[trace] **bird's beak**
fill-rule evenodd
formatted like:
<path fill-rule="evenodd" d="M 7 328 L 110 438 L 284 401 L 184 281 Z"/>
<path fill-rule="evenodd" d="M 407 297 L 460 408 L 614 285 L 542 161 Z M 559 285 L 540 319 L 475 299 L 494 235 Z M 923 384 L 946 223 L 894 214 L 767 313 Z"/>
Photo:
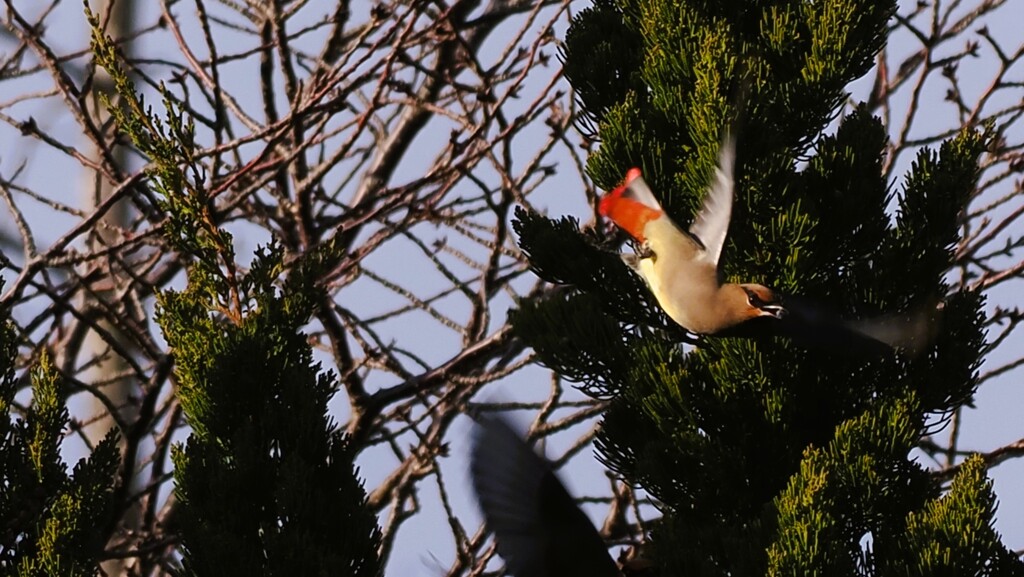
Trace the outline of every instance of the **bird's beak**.
<path fill-rule="evenodd" d="M 767 316 L 779 319 L 783 318 L 789 313 L 782 305 L 764 305 L 758 309 L 760 312 L 759 316 Z"/>

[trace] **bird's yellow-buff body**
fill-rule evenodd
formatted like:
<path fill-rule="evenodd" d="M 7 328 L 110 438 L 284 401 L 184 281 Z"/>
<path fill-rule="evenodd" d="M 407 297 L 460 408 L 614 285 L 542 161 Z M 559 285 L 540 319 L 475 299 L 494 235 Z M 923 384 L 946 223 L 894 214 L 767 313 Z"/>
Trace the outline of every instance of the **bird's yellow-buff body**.
<path fill-rule="evenodd" d="M 760 315 L 759 311 L 749 305 L 746 295 L 738 285 L 729 284 L 719 285 L 718 272 L 712 264 L 700 258 L 701 247 L 675 225 L 664 213 L 661 218 L 647 222 L 645 230 L 649 251 L 657 256 L 638 259 L 637 270 L 644 279 L 663 310 L 677 323 L 694 333 L 703 334 L 713 334 Z"/>

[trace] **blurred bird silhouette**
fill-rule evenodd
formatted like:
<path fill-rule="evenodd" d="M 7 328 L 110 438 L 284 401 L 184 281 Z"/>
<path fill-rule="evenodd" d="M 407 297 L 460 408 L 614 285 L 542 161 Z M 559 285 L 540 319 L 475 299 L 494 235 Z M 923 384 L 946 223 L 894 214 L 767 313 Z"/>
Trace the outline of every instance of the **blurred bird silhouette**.
<path fill-rule="evenodd" d="M 472 442 L 470 461 L 471 479 L 487 526 L 494 533 L 497 551 L 504 560 L 509 574 L 515 577 L 617 577 L 620 573 L 601 536 L 559 480 L 549 462 L 528 446 L 504 420 L 494 417 L 481 417 L 478 422 Z"/>

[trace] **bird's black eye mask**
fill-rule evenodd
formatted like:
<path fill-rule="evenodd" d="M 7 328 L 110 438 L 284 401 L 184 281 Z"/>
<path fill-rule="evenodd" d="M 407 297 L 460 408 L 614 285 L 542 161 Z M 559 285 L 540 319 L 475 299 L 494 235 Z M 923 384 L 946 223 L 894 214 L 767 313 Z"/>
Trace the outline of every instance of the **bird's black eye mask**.
<path fill-rule="evenodd" d="M 778 300 L 770 301 L 765 301 L 754 291 L 748 288 L 744 287 L 744 290 L 747 296 L 749 305 L 752 307 L 759 309 L 772 308 L 781 308 L 782 303 Z"/>

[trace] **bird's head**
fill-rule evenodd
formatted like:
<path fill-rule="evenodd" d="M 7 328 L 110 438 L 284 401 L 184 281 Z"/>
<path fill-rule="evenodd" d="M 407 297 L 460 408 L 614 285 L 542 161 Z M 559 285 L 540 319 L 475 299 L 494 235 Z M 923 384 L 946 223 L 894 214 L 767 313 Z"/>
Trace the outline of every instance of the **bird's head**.
<path fill-rule="evenodd" d="M 779 319 L 783 318 L 787 312 L 783 305 L 780 297 L 772 290 L 762 285 L 761 284 L 739 284 L 744 293 L 749 318 L 753 318 L 769 316 Z"/>
<path fill-rule="evenodd" d="M 598 211 L 628 233 L 639 242 L 643 243 L 647 240 L 645 232 L 647 223 L 662 218 L 664 212 L 642 177 L 640 169 L 634 167 L 628 171 L 624 182 L 601 199 Z"/>
<path fill-rule="evenodd" d="M 732 306 L 741 318 L 740 321 L 763 317 L 769 317 L 781 320 L 787 313 L 781 299 L 774 291 L 762 285 L 749 283 L 750 284 L 724 285 L 723 289 L 727 286 L 736 288 L 730 290 L 729 298 Z"/>

